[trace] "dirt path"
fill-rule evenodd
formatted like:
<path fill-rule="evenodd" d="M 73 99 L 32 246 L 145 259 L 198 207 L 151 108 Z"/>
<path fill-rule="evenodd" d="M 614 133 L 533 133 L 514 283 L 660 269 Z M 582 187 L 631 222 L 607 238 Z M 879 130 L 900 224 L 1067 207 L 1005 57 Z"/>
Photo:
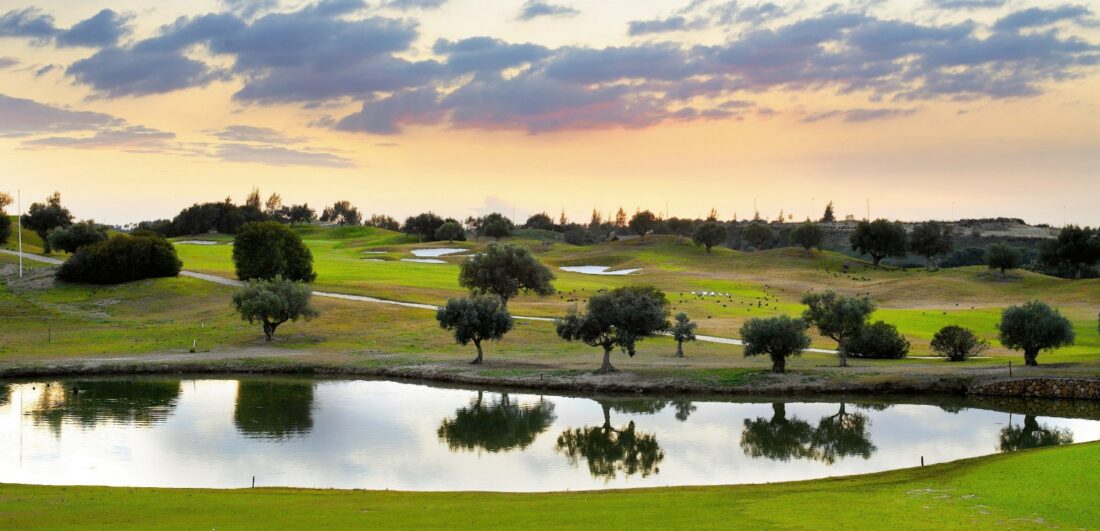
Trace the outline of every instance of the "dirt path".
<path fill-rule="evenodd" d="M 437 310 L 438 306 L 427 304 L 391 300 L 359 295 L 318 291 L 313 291 L 314 295 L 321 297 L 376 304 L 383 304 L 429 310 Z M 227 286 L 238 287 L 243 286 L 244 282 L 215 275 L 182 270 L 179 275 Z M 696 340 L 704 342 L 738 346 L 744 344 L 741 340 L 734 338 L 726 338 L 713 336 L 697 335 Z M 24 253 L 24 258 L 54 265 L 62 264 L 61 260 L 34 254 Z M 552 318 L 515 315 L 514 318 L 519 320 L 543 322 L 553 322 Z M 807 349 L 808 352 L 835 354 L 835 350 L 819 349 Z M 4 254 L 17 255 L 16 251 L 0 250 Z"/>

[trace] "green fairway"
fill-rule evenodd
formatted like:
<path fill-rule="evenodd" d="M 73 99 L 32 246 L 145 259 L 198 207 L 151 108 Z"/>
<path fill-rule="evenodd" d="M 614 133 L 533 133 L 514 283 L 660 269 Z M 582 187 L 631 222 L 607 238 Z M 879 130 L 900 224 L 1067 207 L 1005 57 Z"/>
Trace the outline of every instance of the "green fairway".
<path fill-rule="evenodd" d="M 0 526 L 7 528 L 188 528 L 192 529 L 341 528 L 605 528 L 872 529 L 986 529 L 1091 528 L 1100 518 L 1100 506 L 1096 502 L 1100 476 L 1086 472 L 1100 468 L 1100 444 L 1094 443 L 992 456 L 933 466 L 863 476 L 780 484 L 718 487 L 698 487 L 540 494 L 332 491 L 285 489 L 204 490 L 0 485 Z"/>

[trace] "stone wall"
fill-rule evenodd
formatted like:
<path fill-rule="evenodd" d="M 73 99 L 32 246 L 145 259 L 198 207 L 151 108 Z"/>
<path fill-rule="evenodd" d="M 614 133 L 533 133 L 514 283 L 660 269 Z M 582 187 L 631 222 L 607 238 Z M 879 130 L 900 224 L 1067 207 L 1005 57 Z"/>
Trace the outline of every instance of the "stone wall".
<path fill-rule="evenodd" d="M 1022 378 L 1018 379 L 1009 379 L 972 385 L 968 390 L 968 394 L 987 396 L 1003 396 L 1039 398 L 1082 399 L 1100 399 L 1100 379 L 1058 378 Z"/>

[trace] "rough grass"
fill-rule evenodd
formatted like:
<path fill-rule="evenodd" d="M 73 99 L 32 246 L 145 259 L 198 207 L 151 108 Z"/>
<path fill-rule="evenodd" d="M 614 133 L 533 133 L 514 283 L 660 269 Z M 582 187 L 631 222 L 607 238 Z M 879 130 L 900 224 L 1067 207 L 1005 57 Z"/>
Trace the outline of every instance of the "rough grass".
<path fill-rule="evenodd" d="M 893 529 L 987 529 L 1090 528 L 1100 521 L 1100 506 L 1096 502 L 1100 476 L 1083 472 L 1100 468 L 1100 444 L 1092 443 L 971 459 L 940 465 L 845 478 L 762 485 L 668 488 L 539 494 L 469 493 L 426 493 L 375 491 L 335 491 L 282 489 L 207 490 L 0 485 L 0 528 L 189 528 L 194 529 L 327 528 L 481 528 L 605 528 L 674 529 L 693 528 L 794 529 L 886 528 Z"/>

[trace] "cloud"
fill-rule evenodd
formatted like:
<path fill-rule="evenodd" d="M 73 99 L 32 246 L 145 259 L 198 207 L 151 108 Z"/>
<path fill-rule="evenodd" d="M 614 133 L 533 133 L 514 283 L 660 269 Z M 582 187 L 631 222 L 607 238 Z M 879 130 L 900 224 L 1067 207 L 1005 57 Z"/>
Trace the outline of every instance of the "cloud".
<path fill-rule="evenodd" d="M 259 14 L 273 10 L 279 7 L 279 0 L 222 0 L 222 4 L 231 12 L 249 20 Z"/>
<path fill-rule="evenodd" d="M 458 41 L 438 40 L 433 47 L 433 53 L 447 57 L 446 66 L 451 70 L 458 73 L 494 71 L 499 71 L 529 63 L 545 58 L 550 54 L 549 49 L 543 46 L 528 43 L 520 44 L 511 44 L 499 39 L 487 37 L 473 37 Z"/>
<path fill-rule="evenodd" d="M 682 31 L 690 28 L 688 21 L 685 17 L 681 16 L 668 17 L 670 18 L 660 19 L 642 20 L 630 21 L 628 24 L 628 34 L 632 36 L 636 36 L 677 31 Z"/>
<path fill-rule="evenodd" d="M 36 102 L 32 100 L 12 97 L 0 94 L 0 137 L 18 137 L 46 133 L 55 133 L 77 131 L 86 131 L 121 125 L 123 121 L 106 114 L 83 111 L 75 111 Z"/>
<path fill-rule="evenodd" d="M 438 9 L 448 2 L 448 0 L 391 0 L 385 3 L 386 6 L 401 10 L 411 10 L 415 9 L 426 10 Z"/>
<path fill-rule="evenodd" d="M 214 81 L 228 78 L 224 72 L 201 61 L 189 58 L 176 51 L 167 51 L 135 49 L 106 48 L 89 57 L 75 62 L 66 69 L 66 73 L 78 82 L 88 85 L 104 96 L 113 97 L 145 95 L 165 93 L 187 88 L 204 86 Z"/>
<path fill-rule="evenodd" d="M 993 26 L 994 30 L 1003 31 L 1017 31 L 1021 29 L 1051 25 L 1063 21 L 1070 21 L 1078 23 L 1088 23 L 1093 13 L 1087 7 L 1079 5 L 1064 5 L 1048 9 L 1042 8 L 1030 8 L 1007 15 L 996 22 Z"/>
<path fill-rule="evenodd" d="M 572 17 L 580 14 L 579 10 L 572 7 L 538 0 L 527 0 L 521 9 L 517 19 L 523 21 L 528 21 L 542 17 Z"/>
<path fill-rule="evenodd" d="M 906 108 L 856 108 L 858 109 L 840 110 L 835 110 L 812 114 L 803 117 L 802 121 L 806 123 L 811 123 L 831 119 L 838 119 L 844 122 L 853 123 L 859 123 L 908 116 L 916 113 L 918 109 Z"/>
<path fill-rule="evenodd" d="M 128 126 L 101 130 L 90 136 L 55 136 L 24 141 L 21 145 L 25 147 L 54 147 L 84 149 L 114 149 L 131 152 L 155 153 L 174 152 L 185 152 L 179 145 L 174 142 L 176 137 L 174 133 L 162 131 L 142 126 Z"/>
<path fill-rule="evenodd" d="M 109 9 L 104 9 L 92 17 L 76 24 L 67 30 L 59 32 L 56 36 L 57 45 L 65 47 L 81 46 L 86 47 L 103 47 L 116 45 L 122 37 L 126 36 L 130 31 L 128 26 L 131 16 L 121 15 Z"/>
<path fill-rule="evenodd" d="M 17 58 L 0 56 L 0 70 L 6 69 L 20 64 L 20 62 Z"/>
<path fill-rule="evenodd" d="M 260 145 L 237 143 L 228 143 L 217 146 L 213 154 L 214 157 L 224 161 L 248 163 L 256 163 L 277 166 L 305 166 L 339 168 L 352 168 L 357 166 L 353 160 L 329 153 L 310 151 L 270 145 Z"/>
<path fill-rule="evenodd" d="M 441 122 L 447 116 L 439 101 L 439 96 L 432 88 L 422 90 L 404 91 L 383 98 L 365 101 L 359 111 L 344 117 L 333 125 L 338 130 L 356 132 L 365 132 L 383 135 L 399 134 L 404 126 L 416 124 L 433 124 Z"/>
<path fill-rule="evenodd" d="M 242 125 L 232 125 L 219 130 L 208 132 L 220 140 L 235 142 L 280 143 L 299 143 L 304 141 L 304 139 L 287 136 L 280 132 L 270 128 Z"/>
<path fill-rule="evenodd" d="M 45 43 L 54 37 L 57 32 L 53 17 L 41 13 L 37 8 L 27 8 L 22 10 L 12 10 L 0 17 L 0 37 L 19 37 L 30 38 L 40 43 Z"/>
<path fill-rule="evenodd" d="M 998 8 L 1004 6 L 1008 0 L 930 0 L 930 4 L 933 8 L 952 10 L 950 9 L 973 10 Z"/>

